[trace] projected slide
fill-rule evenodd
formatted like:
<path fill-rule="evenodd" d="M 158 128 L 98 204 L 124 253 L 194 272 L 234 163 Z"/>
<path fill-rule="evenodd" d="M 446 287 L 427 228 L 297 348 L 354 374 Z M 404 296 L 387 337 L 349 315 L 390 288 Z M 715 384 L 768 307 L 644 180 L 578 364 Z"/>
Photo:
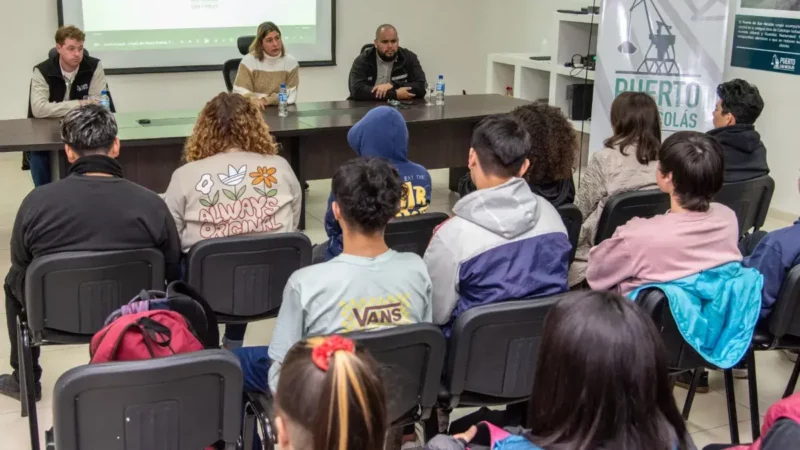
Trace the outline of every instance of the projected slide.
<path fill-rule="evenodd" d="M 80 26 L 87 34 L 86 48 L 94 56 L 100 57 L 107 68 L 132 68 L 219 65 L 226 59 L 240 56 L 236 48 L 237 39 L 241 36 L 254 35 L 259 24 L 265 21 L 275 22 L 281 29 L 286 50 L 300 61 L 332 61 L 332 0 L 60 0 L 63 12 L 62 23 Z"/>

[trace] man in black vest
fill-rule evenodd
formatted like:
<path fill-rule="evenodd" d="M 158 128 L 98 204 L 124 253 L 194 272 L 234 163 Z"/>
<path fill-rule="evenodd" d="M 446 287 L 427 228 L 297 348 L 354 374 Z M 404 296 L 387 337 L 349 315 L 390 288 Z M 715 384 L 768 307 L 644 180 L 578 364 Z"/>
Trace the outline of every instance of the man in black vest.
<path fill-rule="evenodd" d="M 34 68 L 30 87 L 29 118 L 53 118 L 64 117 L 70 110 L 88 103 L 97 103 L 102 92 L 107 86 L 105 75 L 100 60 L 84 55 L 85 34 L 79 29 L 73 26 L 66 26 L 58 29 L 55 36 L 57 56 L 41 63 Z M 28 159 L 35 187 L 51 182 L 50 163 L 50 152 L 42 151 L 28 152 Z"/>
<path fill-rule="evenodd" d="M 353 62 L 349 78 L 350 99 L 357 100 L 384 100 L 388 99 L 407 100 L 424 97 L 426 92 L 426 77 L 416 54 L 408 49 L 399 47 L 399 40 L 397 31 L 393 25 L 383 24 L 376 31 L 374 45 L 364 49 L 362 53 Z"/>

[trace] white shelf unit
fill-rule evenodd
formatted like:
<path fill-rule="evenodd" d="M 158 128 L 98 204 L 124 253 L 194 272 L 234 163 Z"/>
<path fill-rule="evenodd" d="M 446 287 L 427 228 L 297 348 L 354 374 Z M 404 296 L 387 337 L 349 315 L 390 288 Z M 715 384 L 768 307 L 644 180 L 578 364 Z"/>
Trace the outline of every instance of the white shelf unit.
<path fill-rule="evenodd" d="M 581 15 L 562 13 L 554 13 L 555 27 L 553 42 L 555 46 L 551 52 L 525 54 L 519 53 L 496 53 L 488 55 L 486 93 L 506 94 L 506 87 L 512 86 L 514 97 L 530 101 L 547 99 L 551 105 L 558 107 L 568 115 L 570 111 L 569 102 L 567 98 L 567 86 L 588 81 L 593 83 L 595 72 L 581 68 L 564 67 L 564 63 L 572 60 L 573 55 L 596 54 L 599 15 Z M 570 120 L 576 130 L 589 134 L 590 121 Z M 551 56 L 551 61 L 541 61 L 531 60 L 530 56 Z"/>

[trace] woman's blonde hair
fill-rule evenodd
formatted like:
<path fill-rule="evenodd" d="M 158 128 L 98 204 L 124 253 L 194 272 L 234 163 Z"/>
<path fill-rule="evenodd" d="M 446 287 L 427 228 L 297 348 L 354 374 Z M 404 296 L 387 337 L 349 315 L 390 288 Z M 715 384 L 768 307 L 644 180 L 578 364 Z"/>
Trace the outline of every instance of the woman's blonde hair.
<path fill-rule="evenodd" d="M 258 26 L 256 37 L 249 47 L 249 52 L 255 56 L 259 61 L 263 61 L 265 54 L 262 42 L 270 32 L 277 32 L 282 39 L 282 34 L 278 26 L 275 23 L 267 21 Z M 281 55 L 282 57 L 286 55 L 285 46 L 281 41 Z"/>
<path fill-rule="evenodd" d="M 184 158 L 186 162 L 190 162 L 203 159 L 228 150 L 235 147 L 243 151 L 268 155 L 274 155 L 279 152 L 274 137 L 270 135 L 269 128 L 262 116 L 260 108 L 253 102 L 238 94 L 221 93 L 207 103 L 201 112 L 195 125 L 192 135 L 187 139 L 184 150 Z"/>
<path fill-rule="evenodd" d="M 315 337 L 298 343 L 288 352 L 283 364 L 278 388 L 275 396 L 278 413 L 287 417 L 299 429 L 293 439 L 297 441 L 295 447 L 313 450 L 374 450 L 384 448 L 384 444 L 388 421 L 384 386 L 377 374 L 375 363 L 369 355 L 360 350 L 354 350 L 353 342 L 335 335 L 334 337 Z M 350 346 L 350 350 L 343 350 L 341 345 Z"/>

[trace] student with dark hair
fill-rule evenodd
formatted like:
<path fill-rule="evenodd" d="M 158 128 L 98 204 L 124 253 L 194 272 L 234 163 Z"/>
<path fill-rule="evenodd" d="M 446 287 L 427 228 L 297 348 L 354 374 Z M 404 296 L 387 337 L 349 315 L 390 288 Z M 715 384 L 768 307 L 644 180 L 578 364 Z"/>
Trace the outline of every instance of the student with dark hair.
<path fill-rule="evenodd" d="M 37 258 L 63 252 L 146 249 L 153 248 L 163 253 L 169 281 L 180 277 L 180 241 L 173 218 L 167 206 L 156 193 L 123 178 L 122 167 L 116 159 L 120 151 L 120 142 L 117 136 L 118 128 L 113 114 L 100 105 L 88 104 L 70 110 L 62 120 L 61 133 L 67 161 L 71 164 L 68 177 L 34 189 L 23 201 L 18 210 L 12 232 L 10 252 L 11 267 L 5 279 L 5 307 L 9 340 L 11 344 L 10 363 L 14 373 L 0 376 L 0 394 L 19 399 L 18 356 L 16 329 L 17 317 L 25 317 L 25 295 L 24 291 L 26 270 Z M 42 369 L 39 362 L 40 347 L 35 345 L 32 349 L 36 399 L 40 398 Z"/>
<path fill-rule="evenodd" d="M 283 367 L 283 373 L 275 397 L 276 416 L 275 425 L 280 448 L 286 450 L 378 450 L 384 448 L 385 436 L 389 426 L 388 420 L 385 389 L 372 358 L 348 339 L 337 336 L 325 337 L 314 337 L 297 343 L 287 352 Z"/>
<path fill-rule="evenodd" d="M 657 104 L 653 98 L 645 93 L 635 92 L 624 92 L 615 99 L 611 108 L 611 123 L 614 134 L 604 142 L 605 148 L 591 155 L 587 168 L 582 175 L 581 184 L 575 203 L 581 211 L 584 218 L 575 259 L 570 268 L 569 285 L 574 287 L 584 281 L 590 249 L 593 245 L 599 219 L 609 198 L 615 194 L 656 187 L 655 178 L 657 153 L 661 145 L 661 122 Z"/>
<path fill-rule="evenodd" d="M 612 238 L 605 240 L 590 251 L 586 280 L 593 289 L 611 289 L 626 294 L 643 285 L 680 279 L 693 274 L 731 262 L 741 262 L 742 256 L 738 248 L 739 231 L 737 217 L 727 206 L 710 201 L 723 185 L 723 159 L 721 145 L 711 137 L 697 132 L 680 132 L 672 135 L 664 143 L 658 155 L 657 184 L 662 191 L 670 195 L 671 210 L 666 214 L 647 219 L 635 218 L 617 229 Z"/>
<path fill-rule="evenodd" d="M 522 123 L 510 114 L 486 117 L 474 130 L 469 155 L 470 174 L 478 190 L 460 200 L 453 208 L 455 216 L 437 229 L 424 256 L 433 285 L 433 322 L 442 326 L 447 337 L 454 321 L 459 315 L 475 306 L 503 301 L 557 294 L 565 291 L 571 246 L 563 223 L 557 211 L 548 201 L 533 193 L 522 176 L 528 171 L 531 137 Z"/>
<path fill-rule="evenodd" d="M 713 114 L 713 121 L 715 128 L 707 133 L 719 141 L 723 149 L 725 164 L 725 183 L 744 181 L 764 176 L 769 173 L 765 148 L 760 135 L 755 129 L 754 124 L 763 111 L 764 103 L 757 87 L 741 79 L 734 80 L 718 85 L 717 92 L 719 99 Z"/>
<path fill-rule="evenodd" d="M 348 144 L 359 156 L 378 157 L 388 160 L 398 171 L 407 194 L 402 198 L 400 209 L 397 213 L 397 217 L 405 217 L 424 213 L 429 208 L 432 191 L 432 183 L 430 174 L 424 167 L 408 159 L 409 136 L 406 121 L 397 109 L 387 106 L 382 106 L 372 109 L 350 129 L 347 136 Z M 326 261 L 336 257 L 342 252 L 342 229 L 333 213 L 332 204 L 335 197 L 331 194 L 325 216 L 324 223 L 328 241 L 314 247 L 313 263 Z"/>
<path fill-rule="evenodd" d="M 544 198 L 556 207 L 574 202 L 575 196 L 575 188 L 572 171 L 578 145 L 574 129 L 571 124 L 559 109 L 544 103 L 533 103 L 515 108 L 511 114 L 520 121 L 531 136 L 531 146 L 528 153 L 529 168 L 523 177 L 535 194 Z M 459 194 L 463 197 L 477 189 L 468 172 L 459 183 Z"/>
<path fill-rule="evenodd" d="M 687 340 L 709 363 L 722 368 L 729 368 L 739 362 L 749 344 L 758 315 L 762 277 L 754 270 L 744 268 L 738 245 L 739 235 L 738 222 L 734 212 L 725 206 L 711 201 L 723 184 L 723 155 L 719 143 L 708 135 L 694 132 L 679 132 L 667 139 L 659 152 L 657 178 L 659 188 L 670 195 L 671 207 L 667 214 L 648 219 L 635 218 L 615 231 L 614 237 L 591 249 L 586 279 L 593 289 L 613 289 L 634 298 L 642 287 L 658 287 L 669 297 L 673 315 Z M 707 374 L 701 381 L 697 392 L 708 392 Z M 677 384 L 688 386 L 686 374 Z M 723 330 L 717 333 L 704 333 L 706 329 Z"/>
<path fill-rule="evenodd" d="M 583 291 L 569 294 L 555 304 L 546 317 L 529 406 L 528 429 L 520 436 L 511 436 L 496 429 L 492 433 L 511 448 L 538 450 L 575 449 L 595 450 L 606 449 L 688 450 L 695 448 L 676 406 L 669 377 L 665 350 L 659 331 L 642 309 L 632 302 L 613 293 L 592 291 Z M 452 437 L 437 436 L 425 447 L 430 450 L 464 450 L 475 437 L 477 429 L 473 427 L 463 434 Z"/>
<path fill-rule="evenodd" d="M 270 388 L 276 390 L 281 365 L 290 347 L 305 337 L 383 328 L 431 321 L 431 282 L 422 259 L 413 253 L 400 253 L 388 248 L 383 235 L 386 226 L 399 210 L 402 197 L 406 194 L 397 170 L 388 162 L 380 158 L 366 157 L 349 160 L 338 169 L 332 180 L 333 212 L 343 231 L 343 253 L 331 261 L 297 270 L 290 278 L 284 290 L 283 300 L 269 349 L 269 357 L 273 362 L 270 368 Z"/>

